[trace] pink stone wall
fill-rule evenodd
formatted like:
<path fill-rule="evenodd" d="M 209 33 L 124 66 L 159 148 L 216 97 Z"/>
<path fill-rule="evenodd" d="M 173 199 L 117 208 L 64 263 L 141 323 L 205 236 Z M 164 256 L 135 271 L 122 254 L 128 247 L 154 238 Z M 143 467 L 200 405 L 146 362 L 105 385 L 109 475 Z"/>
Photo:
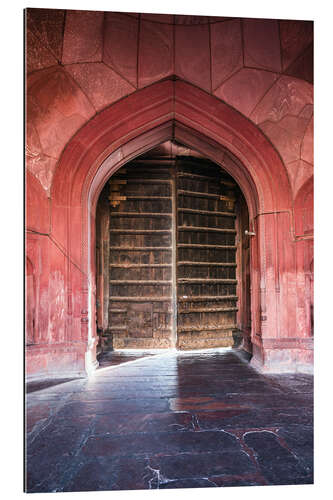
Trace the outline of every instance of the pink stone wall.
<path fill-rule="evenodd" d="M 287 173 L 292 202 L 285 217 L 279 216 L 275 222 L 292 238 L 294 254 L 281 281 L 276 285 L 277 276 L 272 275 L 272 304 L 263 305 L 273 316 L 276 299 L 288 305 L 284 312 L 289 318 L 276 318 L 276 331 L 266 333 L 272 336 L 284 335 L 282 324 L 289 321 L 289 330 L 295 332 L 295 338 L 311 335 L 311 313 L 314 303 L 303 285 L 312 283 L 310 268 L 313 228 L 311 214 L 311 181 L 313 174 L 313 26 L 311 22 L 184 16 L 68 11 L 52 9 L 27 9 L 26 18 L 27 121 L 26 125 L 27 209 L 27 253 L 34 271 L 36 345 L 58 345 L 61 353 L 67 342 L 74 342 L 73 325 L 82 326 L 83 313 L 77 296 L 67 289 L 69 281 L 81 284 L 85 272 L 81 267 L 82 248 L 69 248 L 68 229 L 64 221 L 69 217 L 66 202 L 54 212 L 52 194 L 55 173 L 66 146 L 75 147 L 75 135 L 105 109 L 146 87 L 173 75 L 197 87 L 220 102 L 224 102 L 243 116 L 262 132 L 281 158 Z M 70 209 L 71 231 L 80 232 L 82 208 L 78 205 Z M 46 347 L 34 360 L 32 371 L 46 370 L 48 356 Z M 62 356 L 69 366 L 83 367 L 82 354 L 69 354 Z M 114 125 L 124 131 L 129 125 L 125 117 L 114 116 Z M 285 236 L 281 233 L 278 250 L 287 260 L 289 250 L 283 247 Z M 71 172 L 63 183 L 74 182 L 76 172 Z M 276 190 L 286 190 L 275 178 Z M 257 222 L 266 232 L 267 222 L 260 222 L 260 216 Z M 207 107 L 208 115 L 216 109 Z"/>
<path fill-rule="evenodd" d="M 292 66 L 301 60 L 308 73 L 312 71 L 312 58 L 307 56 L 313 40 L 312 22 L 222 18 L 210 17 L 112 13 L 39 9 L 28 9 L 26 18 L 27 34 L 27 106 L 27 166 L 39 180 L 46 191 L 50 188 L 56 163 L 67 142 L 83 124 L 102 109 L 140 88 L 173 74 L 215 95 L 245 115 L 262 129 L 280 153 L 287 166 L 293 184 L 301 160 L 302 176 L 298 175 L 297 186 L 309 177 L 313 163 L 312 143 L 313 109 L 312 78 L 292 71 Z"/>

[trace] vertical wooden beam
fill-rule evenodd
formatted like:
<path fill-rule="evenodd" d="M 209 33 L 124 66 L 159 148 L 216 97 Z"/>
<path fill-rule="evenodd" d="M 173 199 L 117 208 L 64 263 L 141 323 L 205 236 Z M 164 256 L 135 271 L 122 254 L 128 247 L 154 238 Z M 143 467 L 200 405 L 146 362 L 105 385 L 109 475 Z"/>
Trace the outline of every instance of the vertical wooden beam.
<path fill-rule="evenodd" d="M 177 241 L 177 213 L 178 215 L 177 206 L 177 164 L 176 162 L 171 171 L 172 185 L 172 347 L 176 348 L 177 344 L 177 301 L 178 303 L 177 294 L 177 264 L 178 260 L 177 249 L 178 248 Z"/>

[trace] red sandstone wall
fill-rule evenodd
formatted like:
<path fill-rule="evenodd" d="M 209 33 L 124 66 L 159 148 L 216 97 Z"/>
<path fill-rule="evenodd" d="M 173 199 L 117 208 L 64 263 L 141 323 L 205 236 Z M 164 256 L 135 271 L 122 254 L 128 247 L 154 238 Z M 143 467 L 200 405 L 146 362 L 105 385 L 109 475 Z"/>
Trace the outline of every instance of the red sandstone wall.
<path fill-rule="evenodd" d="M 38 179 L 48 194 L 56 163 L 66 143 L 85 122 L 105 107 L 140 88 L 173 74 L 194 84 L 228 103 L 250 119 L 262 129 L 280 153 L 287 167 L 295 195 L 302 185 L 312 174 L 313 152 L 312 37 L 312 22 L 216 18 L 207 17 L 109 13 L 98 12 L 66 11 L 43 9 L 27 9 L 27 68 L 28 72 L 27 91 L 27 166 Z"/>
<path fill-rule="evenodd" d="M 69 275 L 73 277 L 72 282 L 80 284 L 82 276 L 80 268 L 80 253 L 70 253 L 63 242 L 68 241 L 59 206 L 56 214 L 52 212 L 51 186 L 57 163 L 66 145 L 79 129 L 103 109 L 139 89 L 171 75 L 184 79 L 227 103 L 245 116 L 263 131 L 280 155 L 287 169 L 294 200 L 294 220 L 281 215 L 271 223 L 266 215 L 266 226 L 280 224 L 291 237 L 296 252 L 284 261 L 283 280 L 280 285 L 281 300 L 288 303 L 285 313 L 295 337 L 308 337 L 312 333 L 313 229 L 311 214 L 313 191 L 312 185 L 313 165 L 312 22 L 216 18 L 208 17 L 112 13 L 34 9 L 28 9 L 26 18 L 27 34 L 27 140 L 26 148 L 27 168 L 27 257 L 29 261 L 29 298 L 33 293 L 34 315 L 34 345 L 28 349 L 37 352 L 27 371 L 56 370 L 58 365 L 51 362 L 45 346 L 51 343 L 62 346 L 62 365 L 82 367 L 82 338 L 69 338 L 68 329 L 79 332 L 82 313 L 78 299 L 66 289 Z M 71 231 L 79 231 L 80 207 L 76 214 L 73 209 Z M 76 344 L 76 355 L 70 354 L 66 346 L 74 340 Z M 278 243 L 281 256 L 287 252 L 283 238 Z M 265 304 L 269 313 L 274 314 L 275 305 Z M 296 285 L 297 295 L 287 291 Z M 77 322 L 79 328 L 71 329 Z"/>

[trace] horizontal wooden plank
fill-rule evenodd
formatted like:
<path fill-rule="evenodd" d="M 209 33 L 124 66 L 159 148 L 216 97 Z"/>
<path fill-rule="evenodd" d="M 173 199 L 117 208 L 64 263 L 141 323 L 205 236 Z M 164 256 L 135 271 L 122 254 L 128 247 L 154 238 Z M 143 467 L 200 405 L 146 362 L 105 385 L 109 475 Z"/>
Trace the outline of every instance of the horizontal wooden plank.
<path fill-rule="evenodd" d="M 231 187 L 235 187 L 237 184 L 234 182 L 229 180 L 223 179 L 221 179 L 220 182 L 223 186 L 224 185 Z"/>
<path fill-rule="evenodd" d="M 209 308 L 201 308 L 195 309 L 191 308 L 191 309 L 178 310 L 178 313 L 181 314 L 199 313 L 224 312 L 229 312 L 238 311 L 238 307 L 230 307 L 226 308 L 220 307 L 211 308 L 207 307 Z"/>
<path fill-rule="evenodd" d="M 110 284 L 119 285 L 153 285 L 151 286 L 160 285 L 169 285 L 173 282 L 170 280 L 109 280 Z"/>
<path fill-rule="evenodd" d="M 121 179 L 113 177 L 109 182 L 109 185 L 112 186 L 125 185 L 127 184 L 127 180 L 125 179 Z"/>
<path fill-rule="evenodd" d="M 220 195 L 219 198 L 220 200 L 225 201 L 234 201 L 232 202 L 236 201 L 236 198 L 233 196 Z"/>
<path fill-rule="evenodd" d="M 112 294 L 109 298 L 110 301 L 119 302 L 171 302 L 171 296 L 159 296 L 161 297 L 153 296 L 140 296 L 136 297 L 132 296 L 112 296 Z"/>
<path fill-rule="evenodd" d="M 156 234 L 169 233 L 173 230 L 169 229 L 121 229 L 117 228 L 115 229 L 110 229 L 110 233 L 119 234 Z"/>
<path fill-rule="evenodd" d="M 179 195 L 194 197 L 205 198 L 220 199 L 220 194 L 210 193 L 199 192 L 187 190 L 178 190 L 177 193 Z"/>
<path fill-rule="evenodd" d="M 177 265 L 179 266 L 183 265 L 196 266 L 212 266 L 216 267 L 220 266 L 225 267 L 236 267 L 237 265 L 236 263 L 232 263 L 214 262 L 205 262 L 199 261 L 201 262 L 191 261 L 178 261 Z"/>
<path fill-rule="evenodd" d="M 213 325 L 205 326 L 199 325 L 195 325 L 183 327 L 178 327 L 178 332 L 182 332 L 201 331 L 216 331 L 220 330 L 222 331 L 236 328 L 236 324 L 232 324 L 228 325 L 218 326 Z"/>
<path fill-rule="evenodd" d="M 236 218 L 236 214 L 232 212 L 226 212 L 216 211 L 204 210 L 198 209 L 184 208 L 179 207 L 178 210 L 180 212 L 191 213 L 196 214 L 207 215 L 218 216 L 216 217 L 223 216 L 235 218 Z"/>
<path fill-rule="evenodd" d="M 227 233 L 236 234 L 236 230 L 234 229 L 220 228 L 211 227 L 195 226 L 178 226 L 178 230 L 181 231 L 187 231 L 206 232 L 212 232 Z"/>
<path fill-rule="evenodd" d="M 163 246 L 157 247 L 142 247 L 120 246 L 109 246 L 110 250 L 123 251 L 164 251 L 169 250 L 169 251 L 173 248 L 171 247 L 161 247 Z"/>
<path fill-rule="evenodd" d="M 184 248 L 198 248 L 198 249 L 202 248 L 207 248 L 226 249 L 237 249 L 237 246 L 233 245 L 219 245 L 199 244 L 190 244 L 180 243 L 176 246 Z"/>
<path fill-rule="evenodd" d="M 127 313 L 127 309 L 114 309 L 110 308 L 109 311 L 109 313 L 120 313 L 118 314 L 123 313 Z"/>
<path fill-rule="evenodd" d="M 218 301 L 229 300 L 233 300 L 237 301 L 239 296 L 235 295 L 215 296 L 210 296 L 204 295 L 206 296 L 178 296 L 178 302 L 203 302 Z"/>
<path fill-rule="evenodd" d="M 116 192 L 111 192 L 111 195 L 107 198 L 111 201 L 124 201 L 128 198 L 125 196 L 120 196 L 119 191 L 114 191 Z"/>
<path fill-rule="evenodd" d="M 205 284 L 210 283 L 214 283 L 237 284 L 237 280 L 235 279 L 228 279 L 208 278 L 178 278 L 177 281 L 179 283 L 201 283 Z"/>
<path fill-rule="evenodd" d="M 218 180 L 217 176 L 216 174 L 212 172 L 213 175 L 209 176 L 209 175 L 200 174 L 196 174 L 189 172 L 178 172 L 177 175 L 177 177 L 181 177 L 193 179 L 204 180 L 211 181 L 216 183 Z"/>
<path fill-rule="evenodd" d="M 111 262 L 110 267 L 119 268 L 129 269 L 132 268 L 162 268 L 171 267 L 172 265 L 171 263 L 163 264 L 140 264 L 142 263 L 134 264 L 124 264 L 126 263 L 121 264 L 117 263 L 117 264 L 112 263 Z"/>
<path fill-rule="evenodd" d="M 137 195 L 126 195 L 126 199 L 129 200 L 163 200 L 163 199 L 167 200 L 171 200 L 171 196 L 155 196 Z"/>
<path fill-rule="evenodd" d="M 144 217 L 150 218 L 151 217 L 172 217 L 172 213 L 154 212 L 153 213 L 147 212 L 141 212 L 143 213 L 135 212 L 117 212 L 111 211 L 111 214 L 110 212 L 111 217 L 133 217 L 137 218 Z"/>
<path fill-rule="evenodd" d="M 140 184 L 170 184 L 172 180 L 170 179 L 158 179 L 150 178 L 148 179 L 136 177 L 128 177 L 127 179 L 127 183 L 129 184 L 133 183 Z"/>

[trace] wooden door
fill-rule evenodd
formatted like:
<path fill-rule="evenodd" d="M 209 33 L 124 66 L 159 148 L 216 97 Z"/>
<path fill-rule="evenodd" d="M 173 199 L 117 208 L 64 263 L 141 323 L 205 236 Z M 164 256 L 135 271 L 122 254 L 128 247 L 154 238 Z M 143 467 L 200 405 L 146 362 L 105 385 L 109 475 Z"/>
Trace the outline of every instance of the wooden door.
<path fill-rule="evenodd" d="M 235 197 L 233 181 L 220 167 L 207 161 L 181 158 L 177 162 L 177 286 L 178 308 L 177 346 L 181 349 L 189 349 L 230 346 L 233 344 L 232 332 L 236 325 L 237 300 L 236 291 L 236 273 L 235 218 L 234 205 Z"/>
<path fill-rule="evenodd" d="M 237 298 L 236 293 L 236 263 L 234 195 L 234 183 L 221 168 L 211 162 L 198 159 L 181 157 L 177 159 L 135 160 L 119 171 L 110 181 L 110 258 L 109 331 L 113 334 L 113 348 L 161 348 L 176 347 L 186 349 L 229 346 L 233 344 L 232 330 L 236 327 Z"/>
<path fill-rule="evenodd" d="M 114 348 L 167 348 L 175 345 L 173 327 L 172 288 L 173 203 L 172 198 L 172 188 L 173 184 L 171 171 L 173 162 L 160 163 L 136 160 L 121 170 L 110 180 L 110 261 L 109 330 L 112 334 Z"/>

